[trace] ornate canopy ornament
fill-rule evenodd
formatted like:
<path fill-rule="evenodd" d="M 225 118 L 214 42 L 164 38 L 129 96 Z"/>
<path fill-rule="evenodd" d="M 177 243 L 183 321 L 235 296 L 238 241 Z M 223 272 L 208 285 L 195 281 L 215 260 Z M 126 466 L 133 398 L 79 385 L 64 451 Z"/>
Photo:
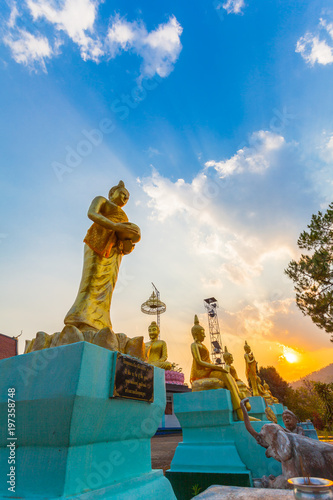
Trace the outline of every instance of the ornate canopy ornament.
<path fill-rule="evenodd" d="M 144 302 L 141 306 L 141 311 L 146 314 L 153 315 L 158 315 L 164 313 L 166 310 L 166 304 L 161 301 L 160 300 L 157 296 L 155 292 L 154 290 L 148 300 Z"/>

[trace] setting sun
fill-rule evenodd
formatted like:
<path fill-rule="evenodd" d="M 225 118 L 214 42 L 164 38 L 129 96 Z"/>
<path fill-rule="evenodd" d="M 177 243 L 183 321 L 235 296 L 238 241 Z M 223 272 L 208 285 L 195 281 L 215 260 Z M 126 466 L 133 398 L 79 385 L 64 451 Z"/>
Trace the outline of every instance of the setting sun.
<path fill-rule="evenodd" d="M 284 355 L 285 359 L 290 363 L 294 363 L 298 361 L 298 359 L 297 355 L 291 352 L 286 352 Z"/>
<path fill-rule="evenodd" d="M 292 348 L 289 347 L 282 344 L 280 344 L 280 346 L 283 350 L 283 352 L 281 356 L 280 357 L 281 360 L 285 360 L 289 363 L 297 363 L 299 360 L 299 356 L 297 352 Z"/>

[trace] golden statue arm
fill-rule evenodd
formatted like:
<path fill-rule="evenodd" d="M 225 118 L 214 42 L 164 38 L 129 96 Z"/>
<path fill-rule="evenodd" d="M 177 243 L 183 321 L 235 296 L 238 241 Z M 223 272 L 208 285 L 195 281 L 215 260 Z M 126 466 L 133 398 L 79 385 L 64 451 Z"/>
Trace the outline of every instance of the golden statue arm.
<path fill-rule="evenodd" d="M 107 201 L 104 197 L 100 196 L 95 197 L 90 206 L 88 212 L 88 218 L 105 228 L 114 231 L 117 227 L 117 223 L 110 220 L 101 214 L 100 212 L 103 206 Z"/>
<path fill-rule="evenodd" d="M 228 370 L 219 365 L 214 365 L 211 363 L 206 362 L 201 359 L 200 352 L 197 344 L 195 342 L 191 345 L 191 349 L 192 355 L 196 362 L 201 366 L 223 372 L 224 373 L 228 373 Z"/>
<path fill-rule="evenodd" d="M 162 348 L 162 353 L 160 359 L 161 362 L 165 362 L 166 361 L 168 357 L 167 352 L 167 344 L 164 342 L 163 341 Z"/>
<path fill-rule="evenodd" d="M 132 224 L 128 223 L 114 222 L 103 215 L 102 216 L 101 210 L 103 206 L 108 201 L 103 197 L 98 195 L 92 202 L 89 208 L 88 212 L 88 216 L 92 221 L 105 228 L 109 230 L 116 231 L 118 237 L 122 240 L 127 239 L 131 239 L 135 243 L 139 241 L 141 237 L 140 229 Z"/>
<path fill-rule="evenodd" d="M 248 354 L 245 354 L 245 358 L 247 362 L 248 363 L 250 364 L 256 362 L 255 358 L 253 356 L 252 359 L 250 358 Z"/>

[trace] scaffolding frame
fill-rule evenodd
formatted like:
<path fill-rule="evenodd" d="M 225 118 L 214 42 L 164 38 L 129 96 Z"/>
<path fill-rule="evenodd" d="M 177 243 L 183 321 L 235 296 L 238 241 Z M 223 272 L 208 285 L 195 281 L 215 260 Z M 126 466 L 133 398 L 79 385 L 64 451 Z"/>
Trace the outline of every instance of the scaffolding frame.
<path fill-rule="evenodd" d="M 211 356 L 213 364 L 219 365 L 224 364 L 223 357 L 222 358 L 223 348 L 222 341 L 219 324 L 217 310 L 219 306 L 217 300 L 213 297 L 204 299 L 204 306 L 207 312 L 210 338 L 211 352 Z"/>

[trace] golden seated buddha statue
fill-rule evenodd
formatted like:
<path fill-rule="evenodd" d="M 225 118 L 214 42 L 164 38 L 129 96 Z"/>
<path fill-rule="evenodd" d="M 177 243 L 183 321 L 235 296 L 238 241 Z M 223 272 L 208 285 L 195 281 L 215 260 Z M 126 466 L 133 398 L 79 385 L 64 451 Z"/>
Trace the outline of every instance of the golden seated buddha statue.
<path fill-rule="evenodd" d="M 229 371 L 232 376 L 236 382 L 240 395 L 241 399 L 247 398 L 251 396 L 252 396 L 252 394 L 250 388 L 241 380 L 239 378 L 237 374 L 236 370 L 232 364 L 234 360 L 233 355 L 227 351 L 227 346 L 225 346 L 223 357 L 226 364 L 229 368 Z"/>
<path fill-rule="evenodd" d="M 241 398 L 236 382 L 229 371 L 229 366 L 215 365 L 211 363 L 209 352 L 206 346 L 202 343 L 205 337 L 205 329 L 199 324 L 200 323 L 196 314 L 194 320 L 194 325 L 191 330 L 194 341 L 191 345 L 191 352 L 193 357 L 190 381 L 192 385 L 192 391 L 197 391 L 224 388 L 230 391 L 232 406 L 240 421 L 244 419 L 240 404 Z M 251 409 L 250 404 L 247 402 L 247 408 Z M 257 420 L 256 418 L 250 417 L 251 420 Z"/>
<path fill-rule="evenodd" d="M 272 394 L 269 386 L 267 382 L 265 380 L 263 383 L 263 388 L 265 392 L 266 396 L 264 396 L 268 403 L 269 404 L 279 403 L 279 400 L 275 397 Z"/>
<path fill-rule="evenodd" d="M 158 339 L 160 331 L 159 327 L 155 321 L 153 321 L 148 328 L 149 335 L 150 341 L 146 343 L 146 352 L 147 362 L 157 367 L 162 368 L 166 370 L 171 370 L 172 364 L 167 359 L 167 345 L 165 341 Z"/>

